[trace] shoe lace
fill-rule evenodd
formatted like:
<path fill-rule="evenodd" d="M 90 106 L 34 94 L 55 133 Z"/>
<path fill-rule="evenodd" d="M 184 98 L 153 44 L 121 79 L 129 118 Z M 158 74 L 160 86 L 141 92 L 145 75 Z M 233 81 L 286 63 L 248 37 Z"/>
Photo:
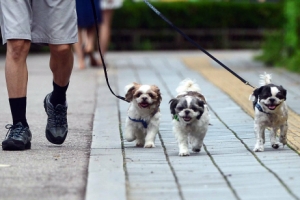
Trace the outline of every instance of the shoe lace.
<path fill-rule="evenodd" d="M 51 125 L 52 126 L 57 127 L 61 127 L 67 123 L 67 117 L 66 119 L 67 111 L 66 113 L 67 109 L 68 108 L 61 106 L 57 106 L 57 107 L 53 109 L 49 109 L 49 114 L 50 112 L 49 118 L 49 122 Z"/>
<path fill-rule="evenodd" d="M 6 136 L 6 138 L 14 137 L 14 136 L 18 137 L 22 135 L 24 128 L 25 127 L 19 124 L 11 125 L 13 124 L 8 124 L 4 127 L 7 129 L 8 129 Z"/>

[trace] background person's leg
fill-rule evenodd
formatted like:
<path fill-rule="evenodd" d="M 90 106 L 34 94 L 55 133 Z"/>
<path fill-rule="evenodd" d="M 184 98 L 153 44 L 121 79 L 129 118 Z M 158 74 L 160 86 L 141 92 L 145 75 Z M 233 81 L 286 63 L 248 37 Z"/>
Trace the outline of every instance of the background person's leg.
<path fill-rule="evenodd" d="M 112 9 L 108 9 L 106 10 L 102 10 L 102 20 L 103 20 L 100 27 L 100 43 L 101 47 L 100 47 L 103 54 L 104 55 L 105 55 L 108 49 L 109 43 L 110 43 L 111 31 L 111 24 L 114 12 L 114 10 Z"/>

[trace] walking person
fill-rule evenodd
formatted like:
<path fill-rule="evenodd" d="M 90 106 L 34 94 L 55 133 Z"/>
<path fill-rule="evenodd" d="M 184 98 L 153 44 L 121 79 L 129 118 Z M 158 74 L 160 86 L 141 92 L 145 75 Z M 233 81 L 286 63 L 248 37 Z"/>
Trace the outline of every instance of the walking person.
<path fill-rule="evenodd" d="M 86 68 L 85 62 L 85 58 L 86 54 L 89 57 L 90 61 L 90 66 L 93 67 L 100 67 L 102 64 L 102 62 L 94 56 L 94 50 L 96 35 L 96 29 L 93 10 L 92 3 L 90 0 L 76 0 L 76 7 L 78 22 L 78 43 L 74 44 L 74 48 L 77 58 L 79 66 L 79 69 L 83 69 Z M 100 1 L 98 0 L 92 0 L 94 1 L 95 9 L 97 17 L 98 22 L 97 20 L 98 26 L 101 22 L 101 18 Z"/>
<path fill-rule="evenodd" d="M 7 44 L 5 68 L 5 74 L 9 101 L 12 117 L 12 124 L 5 126 L 8 130 L 6 137 L 2 143 L 2 150 L 19 150 L 30 149 L 32 136 L 26 117 L 27 86 L 28 78 L 27 64 L 26 61 L 30 49 L 31 43 L 40 43 L 49 45 L 50 53 L 50 66 L 53 76 L 53 91 L 46 95 L 44 102 L 44 108 L 48 116 L 45 133 L 48 141 L 54 144 L 63 144 L 68 132 L 66 91 L 67 91 L 73 66 L 73 59 L 72 44 L 77 42 L 77 20 L 75 4 L 75 0 L 0 0 L 0 21 L 3 44 Z"/>
<path fill-rule="evenodd" d="M 101 52 L 105 55 L 108 49 L 110 41 L 111 35 L 111 26 L 113 18 L 114 12 L 116 9 L 121 8 L 123 4 L 123 0 L 101 0 L 102 20 L 102 22 L 100 26 L 100 44 Z"/>

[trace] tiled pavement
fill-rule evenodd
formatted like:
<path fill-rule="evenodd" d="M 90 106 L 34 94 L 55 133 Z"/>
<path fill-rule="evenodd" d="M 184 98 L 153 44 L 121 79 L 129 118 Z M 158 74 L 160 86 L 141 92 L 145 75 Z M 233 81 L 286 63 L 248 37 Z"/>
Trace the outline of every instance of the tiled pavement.
<path fill-rule="evenodd" d="M 133 142 L 127 142 L 123 140 L 123 132 L 128 103 L 118 100 L 109 93 L 103 76 L 100 80 L 98 91 L 98 100 L 94 123 L 93 136 L 86 196 L 86 200 L 101 199 L 126 199 L 130 200 L 163 199 L 178 199 L 182 200 L 199 199 L 203 200 L 246 199 L 277 199 L 284 200 L 300 198 L 300 157 L 296 151 L 299 150 L 299 105 L 300 86 L 299 75 L 289 73 L 279 69 L 267 68 L 252 60 L 253 52 L 249 51 L 224 52 L 220 51 L 211 52 L 253 85 L 257 87 L 260 74 L 266 71 L 272 74 L 274 83 L 282 84 L 288 91 L 287 103 L 290 109 L 289 147 L 280 148 L 275 150 L 270 147 L 270 141 L 266 141 L 264 152 L 254 153 L 252 149 L 255 141 L 253 131 L 252 105 L 248 98 L 253 89 L 245 85 L 198 51 L 196 52 L 119 53 L 108 55 L 107 60 L 110 66 L 109 73 L 110 83 L 117 94 L 124 96 L 124 86 L 132 82 L 155 84 L 160 87 L 163 97 L 161 105 L 161 121 L 160 130 L 155 142 L 156 148 L 149 149 L 137 148 Z M 204 147 L 200 153 L 193 153 L 187 157 L 179 157 L 177 145 L 172 131 L 171 118 L 168 101 L 175 96 L 175 89 L 180 81 L 188 77 L 197 81 L 206 97 L 210 108 L 211 125 L 204 140 Z"/>

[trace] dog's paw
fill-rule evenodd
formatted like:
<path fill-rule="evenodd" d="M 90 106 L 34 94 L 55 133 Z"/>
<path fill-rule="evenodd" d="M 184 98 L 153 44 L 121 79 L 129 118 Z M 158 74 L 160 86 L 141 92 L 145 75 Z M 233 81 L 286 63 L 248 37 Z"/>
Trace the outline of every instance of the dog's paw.
<path fill-rule="evenodd" d="M 190 155 L 189 151 L 180 151 L 179 154 L 179 156 L 189 156 Z"/>
<path fill-rule="evenodd" d="M 264 151 L 264 147 L 262 146 L 256 145 L 253 150 L 255 152 L 263 152 Z"/>
<path fill-rule="evenodd" d="M 194 148 L 196 147 L 192 148 L 192 151 L 195 152 L 200 152 L 202 150 L 199 148 Z"/>
<path fill-rule="evenodd" d="M 154 148 L 155 146 L 156 145 L 152 142 L 147 142 L 144 146 L 144 148 Z"/>
<path fill-rule="evenodd" d="M 139 140 L 136 140 L 136 147 L 144 147 L 144 142 Z"/>
<path fill-rule="evenodd" d="M 287 143 L 286 137 L 282 136 L 279 137 L 279 142 L 283 144 L 284 145 L 288 144 Z"/>
<path fill-rule="evenodd" d="M 135 140 L 136 140 L 136 139 L 135 135 L 126 133 L 125 136 L 125 140 L 129 142 L 131 142 Z"/>
<path fill-rule="evenodd" d="M 276 144 L 272 144 L 272 148 L 277 149 L 279 148 L 279 144 L 275 143 Z"/>

